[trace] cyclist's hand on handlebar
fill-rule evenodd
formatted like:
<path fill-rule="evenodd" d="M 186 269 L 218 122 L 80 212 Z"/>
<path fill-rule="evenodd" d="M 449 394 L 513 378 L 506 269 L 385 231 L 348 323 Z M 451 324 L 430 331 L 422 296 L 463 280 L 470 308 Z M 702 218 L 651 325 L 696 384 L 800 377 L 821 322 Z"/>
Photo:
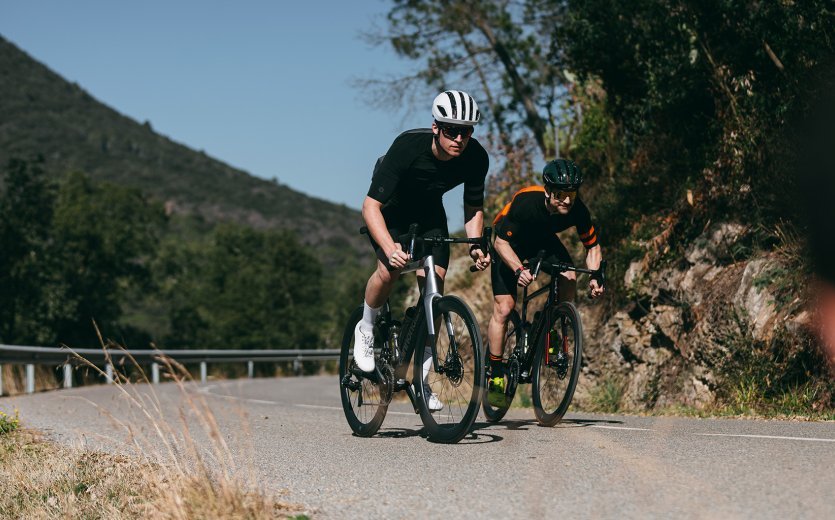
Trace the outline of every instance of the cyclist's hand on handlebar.
<path fill-rule="evenodd" d="M 524 267 L 519 274 L 517 278 L 517 284 L 521 287 L 527 287 L 534 279 L 534 278 L 530 270 L 526 267 Z"/>
<path fill-rule="evenodd" d="M 595 279 L 591 279 L 589 283 L 590 295 L 591 298 L 595 298 L 603 294 L 604 288 L 598 284 L 600 283 Z"/>
<path fill-rule="evenodd" d="M 387 254 L 388 262 L 391 267 L 395 269 L 402 269 L 410 259 L 408 253 L 402 250 L 402 244 L 396 243 L 395 245 L 395 249 Z"/>
<path fill-rule="evenodd" d="M 475 263 L 475 266 L 478 271 L 482 271 L 488 267 L 491 262 L 491 258 L 489 254 L 485 254 L 479 247 L 475 247 L 470 250 L 470 255 L 472 259 Z"/>

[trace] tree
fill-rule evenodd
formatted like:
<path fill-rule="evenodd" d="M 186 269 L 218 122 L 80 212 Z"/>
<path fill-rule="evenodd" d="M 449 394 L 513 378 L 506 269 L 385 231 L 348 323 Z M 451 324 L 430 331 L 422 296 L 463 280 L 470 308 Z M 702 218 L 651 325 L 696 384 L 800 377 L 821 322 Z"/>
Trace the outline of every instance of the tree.
<path fill-rule="evenodd" d="M 317 348 L 325 316 L 322 309 L 321 266 L 309 249 L 302 245 L 292 233 L 281 231 L 261 231 L 228 224 L 217 227 L 207 243 L 196 243 L 183 247 L 167 246 L 159 267 L 163 285 L 172 302 L 170 314 L 171 330 L 165 343 L 170 346 L 211 348 Z"/>
<path fill-rule="evenodd" d="M 560 65 L 552 61 L 554 39 L 553 26 L 562 13 L 558 5 L 544 9 L 540 1 L 476 0 L 396 0 L 387 17 L 388 26 L 383 30 L 366 36 L 375 45 L 389 44 L 401 56 L 422 63 L 422 68 L 410 77 L 385 80 L 371 80 L 366 83 L 378 88 L 380 95 L 372 97 L 376 103 L 381 99 L 399 103 L 408 93 L 413 93 L 416 81 L 423 83 L 435 92 L 450 85 L 472 92 L 480 100 L 487 123 L 495 140 L 504 151 L 512 150 L 524 142 L 523 137 L 530 135 L 543 157 L 555 156 L 554 137 L 557 133 L 559 102 L 567 93 Z"/>
<path fill-rule="evenodd" d="M 19 159 L 10 159 L 0 189 L 0 279 L 0 342 L 13 344 L 34 343 L 53 339 L 48 325 L 51 312 L 45 301 L 48 281 L 48 250 L 51 228 L 55 188 L 47 179 L 42 168 L 42 158 L 29 162 Z"/>

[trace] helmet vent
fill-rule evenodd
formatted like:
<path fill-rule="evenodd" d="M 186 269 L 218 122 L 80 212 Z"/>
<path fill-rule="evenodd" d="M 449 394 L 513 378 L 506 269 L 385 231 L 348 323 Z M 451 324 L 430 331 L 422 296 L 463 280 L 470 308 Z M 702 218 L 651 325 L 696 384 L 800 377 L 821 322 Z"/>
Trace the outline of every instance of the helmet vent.
<path fill-rule="evenodd" d="M 451 106 L 452 112 L 452 118 L 457 119 L 459 118 L 458 113 L 457 107 L 457 103 L 455 97 L 453 93 L 449 91 L 444 92 L 449 98 Z"/>

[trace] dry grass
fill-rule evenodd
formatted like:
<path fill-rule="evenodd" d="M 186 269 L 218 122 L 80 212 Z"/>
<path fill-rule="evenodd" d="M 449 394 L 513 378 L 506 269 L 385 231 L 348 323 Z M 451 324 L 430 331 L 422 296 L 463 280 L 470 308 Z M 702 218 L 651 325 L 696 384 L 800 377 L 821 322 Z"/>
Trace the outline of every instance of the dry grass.
<path fill-rule="evenodd" d="M 179 388 L 174 410 L 170 402 L 163 403 L 152 384 L 137 384 L 114 370 L 115 386 L 122 398 L 119 417 L 97 406 L 124 433 L 125 441 L 117 446 L 116 451 L 125 456 L 67 447 L 44 441 L 33 431 L 18 431 L 0 435 L 0 518 L 156 518 L 189 519 L 217 518 L 246 519 L 301 517 L 302 508 L 283 503 L 259 491 L 258 478 L 232 452 L 210 406 L 196 389 L 187 369 L 162 355 L 157 358 L 164 376 Z M 242 411 L 234 424 L 237 431 L 246 436 L 248 423 Z M 140 382 L 149 383 L 138 363 L 131 359 Z M 103 376 L 101 369 L 79 357 L 80 362 Z M 122 347 L 113 343 L 102 341 L 105 352 Z M 128 408 L 133 420 L 121 415 Z"/>
<path fill-rule="evenodd" d="M 128 457 L 70 448 L 44 441 L 37 433 L 23 430 L 0 435 L 0 516 L 11 518 L 131 519 L 136 518 L 220 518 L 241 519 L 282 518 L 296 514 L 297 509 L 254 493 L 248 493 L 226 481 L 189 476 L 168 466 L 141 462 Z"/>

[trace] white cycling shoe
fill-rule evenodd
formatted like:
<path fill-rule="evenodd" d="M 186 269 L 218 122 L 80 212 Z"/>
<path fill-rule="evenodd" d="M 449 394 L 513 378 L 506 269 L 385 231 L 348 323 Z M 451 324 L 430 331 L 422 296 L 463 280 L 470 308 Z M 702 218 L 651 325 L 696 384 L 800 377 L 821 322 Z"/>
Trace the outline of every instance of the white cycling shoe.
<path fill-rule="evenodd" d="M 428 408 L 432 413 L 442 410 L 444 406 L 443 402 L 439 399 L 437 394 L 432 391 L 428 384 L 424 384 L 423 388 L 423 392 L 425 397 Z"/>
<path fill-rule="evenodd" d="M 367 329 L 361 325 L 365 323 L 361 321 L 356 324 L 354 335 L 354 359 L 358 368 L 365 372 L 372 372 L 375 367 L 373 329 Z"/>

